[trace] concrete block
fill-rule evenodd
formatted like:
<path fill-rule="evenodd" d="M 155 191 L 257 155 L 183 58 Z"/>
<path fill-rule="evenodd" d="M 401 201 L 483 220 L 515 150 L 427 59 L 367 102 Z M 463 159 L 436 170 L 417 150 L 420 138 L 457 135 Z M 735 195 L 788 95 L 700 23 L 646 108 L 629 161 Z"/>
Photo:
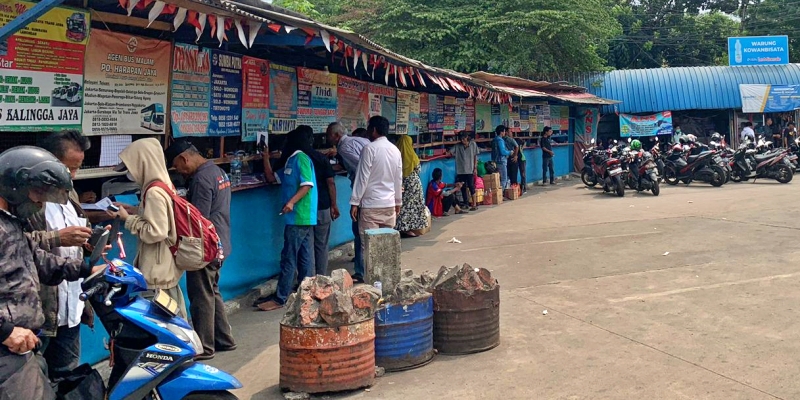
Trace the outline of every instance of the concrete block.
<path fill-rule="evenodd" d="M 371 285 L 378 281 L 382 281 L 382 289 L 383 293 L 392 293 L 400 280 L 401 266 L 400 254 L 401 255 L 400 233 L 394 229 L 386 228 L 374 229 L 366 230 L 364 236 L 365 249 L 364 253 L 365 269 L 366 275 L 364 278 L 366 283 Z"/>

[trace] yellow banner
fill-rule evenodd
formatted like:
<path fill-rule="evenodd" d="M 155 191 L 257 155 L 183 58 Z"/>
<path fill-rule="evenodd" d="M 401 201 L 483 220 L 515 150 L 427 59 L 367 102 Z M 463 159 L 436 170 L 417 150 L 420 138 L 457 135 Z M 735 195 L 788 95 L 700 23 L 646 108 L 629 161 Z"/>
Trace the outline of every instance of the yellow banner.
<path fill-rule="evenodd" d="M 80 44 L 86 44 L 88 40 L 89 21 L 89 14 L 84 11 L 58 7 L 49 11 L 17 32 L 16 36 Z M 36 4 L 31 2 L 7 0 L 0 0 L 0 27 L 8 24 L 21 14 Z"/>

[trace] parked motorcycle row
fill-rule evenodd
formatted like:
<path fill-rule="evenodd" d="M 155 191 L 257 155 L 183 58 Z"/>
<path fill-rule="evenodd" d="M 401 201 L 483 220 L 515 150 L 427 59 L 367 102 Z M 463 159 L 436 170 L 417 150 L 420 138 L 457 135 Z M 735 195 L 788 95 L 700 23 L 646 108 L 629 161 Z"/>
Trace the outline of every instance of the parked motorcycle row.
<path fill-rule="evenodd" d="M 781 183 L 791 182 L 794 173 L 798 168 L 798 153 L 800 149 L 800 138 L 794 141 L 789 148 L 775 148 L 772 143 L 759 136 L 757 142 L 747 141 L 737 150 L 731 149 L 719 134 L 715 132 L 708 145 L 698 142 L 693 135 L 682 136 L 678 143 L 670 144 L 666 153 L 659 150 L 659 139 L 655 137 L 655 145 L 649 150 L 642 148 L 640 141 L 628 139 L 627 143 L 614 141 L 608 149 L 597 148 L 592 138 L 592 146 L 584 151 L 584 166 L 580 176 L 586 187 L 594 187 L 601 183 L 604 191 L 620 197 L 624 196 L 626 187 L 637 192 L 650 192 L 657 197 L 660 192 L 659 184 L 663 181 L 670 185 L 681 183 L 703 182 L 719 188 L 730 181 L 738 182 L 761 179 L 773 179 Z"/>

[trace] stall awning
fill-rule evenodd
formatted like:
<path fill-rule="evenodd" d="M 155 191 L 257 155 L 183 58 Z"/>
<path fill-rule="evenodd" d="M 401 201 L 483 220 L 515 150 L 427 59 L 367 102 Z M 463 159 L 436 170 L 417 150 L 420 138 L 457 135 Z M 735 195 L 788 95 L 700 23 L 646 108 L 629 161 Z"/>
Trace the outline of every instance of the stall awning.
<path fill-rule="evenodd" d="M 551 99 L 575 104 L 596 105 L 611 105 L 619 103 L 619 101 L 601 98 L 587 92 L 586 88 L 559 82 L 532 81 L 524 78 L 493 74 L 481 71 L 469 75 L 474 78 L 483 80 L 494 86 L 496 89 L 520 98 L 527 99 Z"/>

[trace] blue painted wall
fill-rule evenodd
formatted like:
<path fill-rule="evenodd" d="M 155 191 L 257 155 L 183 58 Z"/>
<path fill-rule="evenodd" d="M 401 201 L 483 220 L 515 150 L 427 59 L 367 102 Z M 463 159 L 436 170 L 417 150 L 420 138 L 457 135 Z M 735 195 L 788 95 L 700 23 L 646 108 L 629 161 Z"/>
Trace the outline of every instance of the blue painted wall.
<path fill-rule="evenodd" d="M 226 259 L 220 279 L 220 288 L 224 299 L 231 299 L 278 275 L 280 254 L 283 244 L 283 221 L 278 215 L 282 206 L 278 187 L 265 187 L 234 192 L 232 199 L 232 241 L 234 248 L 232 254 Z M 342 216 L 334 222 L 331 230 L 330 247 L 334 248 L 353 240 L 349 215 L 350 182 L 346 177 L 336 176 L 337 200 Z M 102 325 L 97 320 L 94 331 L 82 325 L 82 362 L 95 363 L 108 357 L 104 344 L 108 337 Z M 423 185 L 427 184 L 434 168 L 442 168 L 445 181 L 451 182 L 455 180 L 455 161 L 451 158 L 422 162 L 421 175 Z M 569 174 L 572 167 L 572 145 L 554 147 L 556 176 Z M 528 183 L 541 179 L 541 149 L 536 149 L 526 149 Z M 128 262 L 132 262 L 136 252 L 136 238 L 129 234 L 123 235 Z M 490 159 L 490 153 L 481 153 L 478 158 L 486 162 Z M 116 247 L 112 252 L 112 258 L 118 256 Z M 185 294 L 185 278 L 181 282 Z"/>

